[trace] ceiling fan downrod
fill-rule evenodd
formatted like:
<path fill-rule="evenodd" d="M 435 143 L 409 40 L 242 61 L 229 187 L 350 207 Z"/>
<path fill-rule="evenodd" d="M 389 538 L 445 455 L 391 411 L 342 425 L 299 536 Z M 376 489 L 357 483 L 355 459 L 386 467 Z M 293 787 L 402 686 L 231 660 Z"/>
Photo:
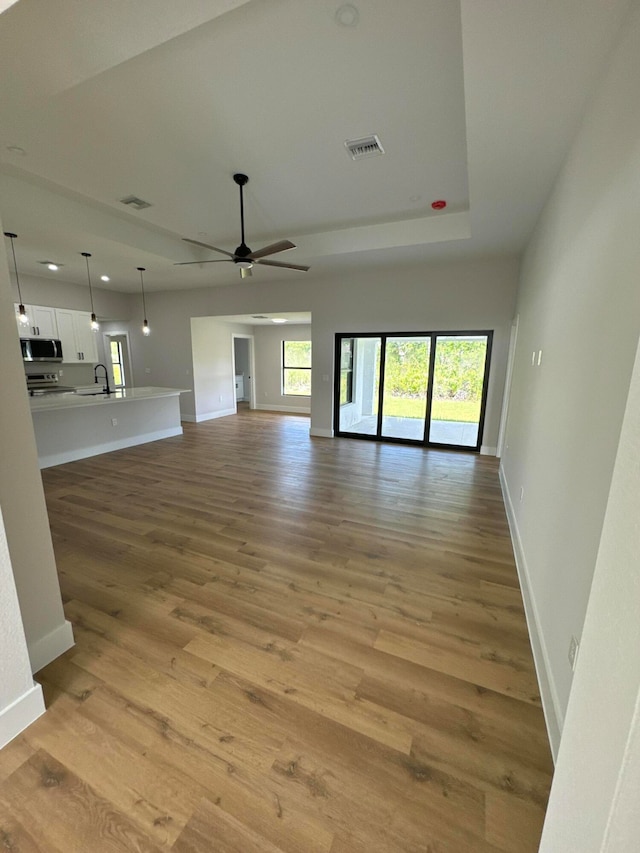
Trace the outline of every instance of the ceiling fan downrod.
<path fill-rule="evenodd" d="M 240 191 L 240 206 L 241 228 L 241 243 L 235 251 L 235 255 L 242 258 L 251 254 L 251 251 L 245 242 L 244 210 L 243 187 L 248 183 L 249 179 L 247 175 L 240 173 L 235 173 L 232 178 L 238 186 Z"/>

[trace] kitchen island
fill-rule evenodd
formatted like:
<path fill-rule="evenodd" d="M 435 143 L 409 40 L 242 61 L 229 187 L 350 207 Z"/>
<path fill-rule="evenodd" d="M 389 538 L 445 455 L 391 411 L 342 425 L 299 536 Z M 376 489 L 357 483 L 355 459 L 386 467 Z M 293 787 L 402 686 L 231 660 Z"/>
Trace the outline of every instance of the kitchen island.
<path fill-rule="evenodd" d="M 45 468 L 135 445 L 154 441 L 182 434 L 179 404 L 179 394 L 189 392 L 185 389 L 154 387 L 119 389 L 108 394 L 99 393 L 61 393 L 30 397 L 30 401 L 40 468 Z"/>

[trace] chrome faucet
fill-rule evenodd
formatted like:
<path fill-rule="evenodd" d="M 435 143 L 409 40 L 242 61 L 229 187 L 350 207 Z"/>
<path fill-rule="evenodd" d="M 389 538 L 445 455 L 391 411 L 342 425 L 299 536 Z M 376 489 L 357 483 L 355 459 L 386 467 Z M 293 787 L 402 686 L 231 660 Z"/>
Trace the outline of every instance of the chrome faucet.
<path fill-rule="evenodd" d="M 104 380 L 105 384 L 103 388 L 103 392 L 109 395 L 111 391 L 109 384 L 108 373 L 106 366 L 102 363 L 97 363 L 94 368 L 94 379 L 95 383 L 98 383 L 97 371 L 99 367 L 102 367 L 104 371 Z"/>

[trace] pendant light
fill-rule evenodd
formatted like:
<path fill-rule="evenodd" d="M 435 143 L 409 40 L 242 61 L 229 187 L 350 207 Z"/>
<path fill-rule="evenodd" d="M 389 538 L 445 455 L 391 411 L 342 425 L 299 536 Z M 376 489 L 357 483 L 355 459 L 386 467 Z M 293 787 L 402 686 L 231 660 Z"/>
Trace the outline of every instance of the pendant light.
<path fill-rule="evenodd" d="M 80 253 L 84 258 L 85 256 L 87 270 L 87 274 L 90 293 L 91 307 L 91 316 L 90 327 L 92 331 L 97 332 L 100 328 L 95 314 L 90 273 L 89 266 L 89 259 L 92 254 L 85 252 Z"/>
<path fill-rule="evenodd" d="M 148 324 L 146 313 L 146 308 L 143 275 L 145 268 L 140 267 L 136 269 L 140 272 L 141 286 L 142 297 L 143 307 L 143 320 L 142 331 L 145 336 L 149 336 L 151 331 Z"/>
<path fill-rule="evenodd" d="M 26 326 L 30 323 L 22 299 L 17 266 L 14 243 L 14 239 L 19 235 L 11 232 L 4 232 L 4 236 L 9 238 L 11 241 L 12 251 L 14 263 L 14 268 L 19 298 L 19 321 L 22 325 Z"/>

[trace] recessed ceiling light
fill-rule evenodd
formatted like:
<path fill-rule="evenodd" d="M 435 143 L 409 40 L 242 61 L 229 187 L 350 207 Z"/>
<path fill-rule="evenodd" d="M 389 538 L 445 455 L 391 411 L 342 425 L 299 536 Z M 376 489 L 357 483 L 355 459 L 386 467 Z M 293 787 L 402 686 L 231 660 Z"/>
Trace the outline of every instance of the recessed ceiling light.
<path fill-rule="evenodd" d="M 276 324 L 283 324 L 287 322 L 287 319 L 283 318 L 271 318 L 271 321 Z"/>
<path fill-rule="evenodd" d="M 110 281 L 110 277 L 106 275 L 101 275 L 100 277 L 101 281 L 106 282 Z"/>
<path fill-rule="evenodd" d="M 26 151 L 22 147 L 14 145 L 6 146 L 6 150 L 13 154 L 21 156 L 26 156 Z"/>
<path fill-rule="evenodd" d="M 350 3 L 345 3 L 336 9 L 335 20 L 338 25 L 346 27 L 356 27 L 359 21 L 359 11 L 356 6 Z"/>

